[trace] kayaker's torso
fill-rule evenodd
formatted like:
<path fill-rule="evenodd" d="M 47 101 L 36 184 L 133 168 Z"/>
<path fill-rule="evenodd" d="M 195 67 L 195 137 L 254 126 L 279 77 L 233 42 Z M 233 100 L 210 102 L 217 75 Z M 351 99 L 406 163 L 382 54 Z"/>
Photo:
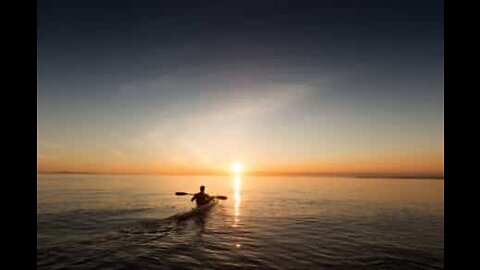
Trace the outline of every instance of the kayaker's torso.
<path fill-rule="evenodd" d="M 203 192 L 198 192 L 200 193 L 196 193 L 192 199 L 196 201 L 197 206 L 201 206 L 207 204 L 211 199 L 209 195 Z"/>

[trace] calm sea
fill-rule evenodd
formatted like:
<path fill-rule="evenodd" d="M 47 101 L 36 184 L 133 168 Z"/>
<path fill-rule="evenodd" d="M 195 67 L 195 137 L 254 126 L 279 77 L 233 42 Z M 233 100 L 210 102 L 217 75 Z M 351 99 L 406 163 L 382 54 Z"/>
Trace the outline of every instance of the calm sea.
<path fill-rule="evenodd" d="M 317 177 L 212 177 L 61 175 L 38 174 L 37 179 L 37 265 L 39 269 L 293 269 L 444 269 L 444 180 L 390 179 L 327 178 Z M 227 195 L 229 200 L 223 201 L 204 218 L 176 222 L 166 218 L 194 207 L 187 196 L 174 196 L 175 191 L 196 192 L 202 183 L 210 195 Z"/>

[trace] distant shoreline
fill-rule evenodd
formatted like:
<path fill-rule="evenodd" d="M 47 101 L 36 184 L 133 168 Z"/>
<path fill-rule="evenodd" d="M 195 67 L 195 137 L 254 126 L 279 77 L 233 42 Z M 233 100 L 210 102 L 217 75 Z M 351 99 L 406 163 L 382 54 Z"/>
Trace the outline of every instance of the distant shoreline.
<path fill-rule="evenodd" d="M 385 178 L 386 179 L 427 179 L 444 180 L 444 176 L 432 175 L 404 175 L 400 174 L 396 175 L 388 174 L 383 175 L 381 174 L 345 174 L 337 173 L 339 174 L 330 173 L 332 174 L 324 173 L 294 173 L 276 174 L 256 173 L 246 174 L 246 175 L 251 176 L 273 176 L 296 177 L 345 177 L 373 179 Z M 37 174 L 62 174 L 85 175 L 142 175 L 146 176 L 150 175 L 152 176 L 156 175 L 161 176 L 161 175 L 168 176 L 193 176 L 191 175 L 200 176 L 227 176 L 231 174 L 210 174 L 206 173 L 186 174 L 177 174 L 161 173 L 157 174 L 149 173 L 108 173 L 86 172 L 64 171 L 53 171 L 51 172 L 37 172 Z"/>

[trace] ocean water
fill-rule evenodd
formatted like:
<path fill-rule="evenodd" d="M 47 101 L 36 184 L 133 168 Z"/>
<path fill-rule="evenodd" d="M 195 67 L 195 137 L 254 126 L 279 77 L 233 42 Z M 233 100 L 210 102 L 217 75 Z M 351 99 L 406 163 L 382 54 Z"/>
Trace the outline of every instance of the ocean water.
<path fill-rule="evenodd" d="M 444 180 L 334 178 L 324 177 L 260 177 L 238 176 L 224 177 L 61 175 L 38 174 L 37 180 L 37 269 L 444 269 Z M 228 196 L 228 200 L 222 202 L 207 215 L 178 222 L 167 217 L 193 208 L 188 196 L 174 196 L 175 191 L 196 192 L 201 184 L 206 185 L 208 194 Z"/>

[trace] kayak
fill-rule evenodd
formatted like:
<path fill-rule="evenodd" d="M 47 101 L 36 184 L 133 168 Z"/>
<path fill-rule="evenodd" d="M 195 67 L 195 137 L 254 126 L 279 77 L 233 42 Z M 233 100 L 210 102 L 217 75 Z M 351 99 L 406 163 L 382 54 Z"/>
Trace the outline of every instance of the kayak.
<path fill-rule="evenodd" d="M 200 216 L 206 214 L 211 210 L 217 205 L 218 205 L 218 200 L 214 199 L 208 203 L 202 206 L 194 208 L 188 211 L 181 213 L 175 215 L 170 218 L 178 220 L 183 220 L 197 216 Z"/>

